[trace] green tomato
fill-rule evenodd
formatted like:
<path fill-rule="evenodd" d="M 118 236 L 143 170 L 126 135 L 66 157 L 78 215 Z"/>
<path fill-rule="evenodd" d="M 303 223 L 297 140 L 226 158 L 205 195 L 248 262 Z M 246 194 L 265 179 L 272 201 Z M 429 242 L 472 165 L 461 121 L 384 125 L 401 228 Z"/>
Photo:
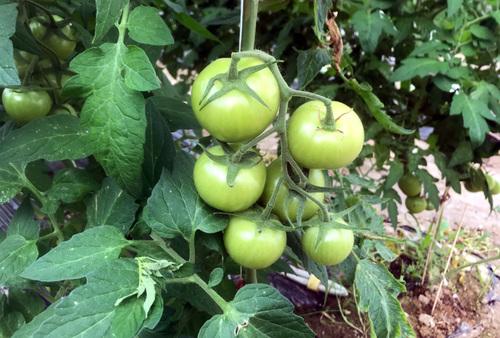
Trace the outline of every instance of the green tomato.
<path fill-rule="evenodd" d="M 426 200 L 426 210 L 430 211 L 435 209 L 434 205 L 428 200 Z"/>
<path fill-rule="evenodd" d="M 30 53 L 20 50 L 14 50 L 14 58 L 17 70 L 20 78 L 24 78 L 31 62 L 33 59 L 34 55 Z"/>
<path fill-rule="evenodd" d="M 427 206 L 427 202 L 425 198 L 417 196 L 413 197 L 407 197 L 405 201 L 405 204 L 410 213 L 414 214 L 419 213 L 425 210 Z"/>
<path fill-rule="evenodd" d="M 47 115 L 50 111 L 52 107 L 52 100 L 50 96 L 46 91 L 36 90 L 20 90 L 5 88 L 2 94 L 2 103 L 7 114 L 19 123 L 28 122 L 34 119 Z"/>
<path fill-rule="evenodd" d="M 273 211 L 283 222 L 287 222 L 287 214 L 291 221 L 297 221 L 297 213 L 299 206 L 299 196 L 290 193 L 284 182 L 279 188 L 273 209 Z M 282 175 L 281 159 L 277 159 L 270 164 L 267 169 L 267 175 L 266 184 L 261 198 L 262 204 L 267 204 L 271 198 L 274 189 Z M 303 210 L 302 221 L 308 220 L 319 210 L 319 206 L 315 203 L 308 199 L 305 200 Z M 325 179 L 321 170 L 315 169 L 311 169 L 309 172 L 309 182 L 317 186 L 325 186 Z M 324 201 L 324 193 L 319 192 L 310 194 L 320 201 Z M 288 202 L 288 209 L 286 207 Z"/>
<path fill-rule="evenodd" d="M 474 192 L 472 193 L 484 191 L 483 190 L 483 186 L 480 181 L 481 180 L 475 179 L 466 179 L 464 182 L 464 187 L 470 192 Z"/>
<path fill-rule="evenodd" d="M 319 101 L 310 101 L 297 108 L 289 120 L 288 127 L 288 131 L 289 149 L 294 159 L 303 167 L 313 169 L 336 169 L 350 164 L 359 154 L 362 148 L 364 140 L 364 129 L 361 121 L 352 108 L 340 102 L 333 101 L 331 105 L 336 125 L 336 131 L 328 130 L 324 128 L 323 123 L 326 113 L 325 105 Z"/>
<path fill-rule="evenodd" d="M 76 47 L 76 34 L 70 23 L 61 28 L 59 32 L 52 31 L 47 29 L 48 21 L 46 17 L 40 16 L 33 19 L 30 23 L 30 28 L 35 38 L 41 42 L 55 53 L 60 60 L 66 60 L 74 51 Z M 64 19 L 57 15 L 52 16 L 56 24 Z"/>
<path fill-rule="evenodd" d="M 404 194 L 408 196 L 412 197 L 420 195 L 421 191 L 421 183 L 419 179 L 414 175 L 408 174 L 401 177 L 398 183 L 398 185 Z"/>
<path fill-rule="evenodd" d="M 266 168 L 262 161 L 252 167 L 245 167 L 240 169 L 232 187 L 227 184 L 226 179 L 228 171 L 228 165 L 216 162 L 209 158 L 207 154 L 203 153 L 197 160 L 194 167 L 194 183 L 197 191 L 201 198 L 209 205 L 217 209 L 228 212 L 234 212 L 246 210 L 258 200 L 263 191 L 266 179 Z M 220 146 L 216 146 L 209 149 L 210 153 L 216 155 L 224 155 L 224 152 Z"/>
<path fill-rule="evenodd" d="M 328 229 L 322 234 L 320 234 L 320 228 L 316 226 L 307 229 L 304 234 L 302 240 L 302 247 L 307 256 L 317 263 L 324 265 L 335 265 L 340 263 L 348 257 L 352 250 L 354 242 L 354 236 L 352 231 L 348 229 L 338 229 L 332 228 Z M 319 235 L 322 236 L 317 244 Z M 344 223 L 343 221 L 339 221 L 337 222 Z"/>
<path fill-rule="evenodd" d="M 286 231 L 263 226 L 260 226 L 253 221 L 240 217 L 231 217 L 228 227 L 224 230 L 224 241 L 225 247 L 230 257 L 237 263 L 247 268 L 256 269 L 260 269 L 267 268 L 279 259 L 283 253 L 286 246 Z"/>
<path fill-rule="evenodd" d="M 192 88 L 192 107 L 201 126 L 217 139 L 228 142 L 240 142 L 251 139 L 263 132 L 276 116 L 280 100 L 280 94 L 278 84 L 271 71 L 267 68 L 254 73 L 246 78 L 246 84 L 259 96 L 266 106 L 260 103 L 250 95 L 237 90 L 233 90 L 211 102 L 202 109 L 200 103 L 211 78 L 217 75 L 228 71 L 231 59 L 227 58 L 221 58 L 214 61 L 201 71 L 194 82 Z M 238 64 L 239 70 L 262 64 L 263 62 L 255 58 L 242 58 Z M 217 80 L 207 96 L 213 96 L 223 86 Z"/>

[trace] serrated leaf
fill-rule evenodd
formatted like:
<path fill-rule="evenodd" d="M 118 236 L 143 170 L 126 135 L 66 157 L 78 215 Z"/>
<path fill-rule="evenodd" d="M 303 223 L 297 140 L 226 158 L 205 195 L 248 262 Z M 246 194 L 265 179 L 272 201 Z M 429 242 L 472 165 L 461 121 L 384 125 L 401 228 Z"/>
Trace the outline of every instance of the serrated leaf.
<path fill-rule="evenodd" d="M 384 185 L 384 189 L 388 189 L 393 187 L 399 180 L 403 175 L 404 173 L 404 168 L 403 164 L 399 161 L 395 160 L 396 161 L 391 162 L 389 172 L 385 180 Z"/>
<path fill-rule="evenodd" d="M 148 91 L 160 88 L 160 81 L 155 72 L 145 52 L 140 48 L 136 46 L 128 46 L 128 47 L 123 59 L 125 74 L 124 73 L 125 84 L 131 89 L 139 91 Z"/>
<path fill-rule="evenodd" d="M 440 61 L 436 59 L 426 58 L 407 58 L 402 61 L 402 65 L 396 69 L 390 78 L 391 81 L 403 81 L 411 79 L 418 76 L 423 77 L 440 73 L 446 74 L 450 67 L 449 66 L 448 62 Z"/>
<path fill-rule="evenodd" d="M 129 36 L 134 40 L 141 43 L 160 46 L 173 44 L 174 40 L 169 28 L 159 14 L 158 10 L 152 7 L 144 6 L 135 7 L 130 14 L 127 25 L 129 32 Z"/>
<path fill-rule="evenodd" d="M 314 0 L 314 31 L 317 38 L 320 42 L 325 43 L 325 33 L 324 28 L 328 13 L 332 6 L 332 0 L 325 0 L 327 1 L 321 0 L 322 1 Z"/>
<path fill-rule="evenodd" d="M 486 134 L 489 130 L 489 128 L 485 118 L 491 119 L 495 118 L 484 101 L 472 99 L 470 96 L 462 92 L 461 92 L 454 95 L 452 101 L 450 109 L 450 115 L 462 115 L 464 126 L 468 131 L 469 136 L 473 145 L 478 146 L 483 143 Z"/>
<path fill-rule="evenodd" d="M 394 261 L 394 260 L 399 257 L 387 247 L 383 242 L 379 241 L 375 241 L 375 248 L 377 252 L 385 261 L 390 262 Z"/>
<path fill-rule="evenodd" d="M 420 179 L 424 187 L 424 190 L 428 196 L 428 198 L 432 204 L 436 207 L 438 206 L 440 201 L 439 192 L 436 186 L 434 177 L 429 174 L 426 170 L 420 170 L 420 169 L 416 171 L 416 176 Z"/>
<path fill-rule="evenodd" d="M 107 174 L 113 178 L 130 193 L 138 195 L 141 191 L 141 168 L 143 160 L 143 145 L 145 141 L 145 133 L 146 123 L 144 98 L 141 93 L 131 90 L 125 83 L 122 72 L 124 70 L 123 59 L 127 49 L 122 43 L 113 44 L 107 43 L 97 48 L 91 48 L 75 57 L 71 62 L 70 66 L 72 70 L 78 73 L 82 82 L 87 84 L 93 88 L 92 94 L 87 98 L 81 112 L 82 125 L 89 129 L 91 138 L 96 142 L 101 145 L 103 149 L 95 155 Z"/>
<path fill-rule="evenodd" d="M 430 40 L 432 41 L 425 42 L 416 47 L 415 48 L 409 55 L 409 57 L 413 57 L 427 55 L 435 55 L 441 51 L 448 50 L 450 47 L 446 44 L 439 40 Z"/>
<path fill-rule="evenodd" d="M 174 17 L 179 23 L 187 28 L 203 37 L 217 42 L 222 43 L 218 38 L 205 27 L 190 16 L 185 13 L 174 13 Z"/>
<path fill-rule="evenodd" d="M 451 158 L 449 162 L 448 166 L 451 167 L 462 164 L 468 163 L 473 161 L 474 154 L 470 142 L 464 141 L 460 142 L 452 154 Z"/>
<path fill-rule="evenodd" d="M 405 291 L 404 285 L 397 281 L 383 265 L 376 264 L 366 259 L 359 261 L 356 268 L 355 283 L 359 299 L 358 305 L 360 310 L 367 313 L 370 320 L 371 331 L 378 337 L 393 337 L 410 338 L 416 336 L 407 321 L 406 316 L 399 303 L 397 297 L 400 293 Z"/>
<path fill-rule="evenodd" d="M 307 86 L 317 75 L 320 71 L 323 66 L 328 65 L 332 63 L 332 57 L 331 53 L 328 49 L 322 48 L 315 48 L 307 50 L 298 52 L 297 63 L 297 75 L 299 88 L 303 88 Z"/>
<path fill-rule="evenodd" d="M 127 246 L 128 242 L 119 230 L 110 226 L 102 226 L 89 229 L 81 233 L 75 235 L 69 240 L 63 242 L 59 245 L 40 258 L 26 269 L 22 275 L 25 278 L 42 281 L 55 281 L 81 278 L 86 276 L 97 269 L 101 266 L 117 258 L 123 248 Z"/>
<path fill-rule="evenodd" d="M 215 315 L 203 325 L 197 337 L 203 338 L 224 337 L 231 337 L 235 336 L 250 337 L 314 337 L 314 334 L 304 322 L 302 318 L 293 313 L 293 305 L 275 289 L 268 285 L 264 284 L 251 284 L 244 287 L 238 291 L 233 301 L 230 302 L 223 315 Z"/>
<path fill-rule="evenodd" d="M 392 22 L 385 14 L 382 10 L 376 10 L 371 13 L 365 9 L 360 9 L 353 14 L 351 18 L 351 23 L 358 34 L 360 44 L 364 51 L 371 53 L 375 50 L 379 42 L 380 37 L 383 31 L 387 34 L 395 35 L 397 31 Z"/>
<path fill-rule="evenodd" d="M 102 266 L 96 271 L 87 277 L 87 284 L 79 287 L 37 316 L 29 323 L 23 326 L 13 337 L 18 338 L 28 338 L 43 337 L 50 338 L 73 337 L 87 338 L 104 337 L 113 337 L 113 333 L 121 333 L 115 337 L 130 338 L 135 337 L 143 322 L 145 314 L 137 311 L 138 306 L 142 310 L 143 298 L 134 298 L 115 306 L 116 301 L 137 289 L 139 282 L 138 268 L 135 262 L 130 260 L 114 260 Z"/>
<path fill-rule="evenodd" d="M 7 285 L 11 282 L 15 281 L 23 270 L 33 262 L 35 261 L 38 256 L 38 251 L 35 240 L 27 240 L 22 236 L 14 234 L 8 237 L 0 243 L 0 285 Z"/>
<path fill-rule="evenodd" d="M 29 200 L 30 199 L 25 199 L 19 208 L 17 209 L 15 214 L 8 226 L 7 233 L 8 236 L 17 235 L 23 236 L 26 240 L 34 240 L 38 239 L 39 235 L 40 228 L 38 222 L 35 221 L 33 209 Z"/>
<path fill-rule="evenodd" d="M 16 20 L 18 12 L 16 2 L 5 2 L 0 4 L 0 87 L 15 86 L 21 84 L 17 71 L 14 59 L 12 42 L 9 38 L 14 34 L 16 27 Z"/>
<path fill-rule="evenodd" d="M 475 24 L 470 27 L 470 32 L 476 37 L 480 39 L 491 41 L 495 41 L 495 35 L 487 28 L 479 24 Z"/>
<path fill-rule="evenodd" d="M 224 269 L 220 267 L 216 267 L 218 268 L 213 269 L 210 274 L 208 283 L 207 283 L 209 287 L 213 288 L 221 283 L 224 277 Z"/>
<path fill-rule="evenodd" d="M 52 161 L 67 159 L 80 159 L 92 154 L 100 149 L 100 145 L 92 140 L 87 130 L 81 127 L 78 118 L 67 115 L 55 115 L 42 119 L 37 119 L 18 129 L 10 133 L 0 144 L 0 163 L 14 163 L 26 163 L 41 159 Z"/>
<path fill-rule="evenodd" d="M 26 165 L 16 164 L 8 164 L 2 163 L 0 166 L 0 204 L 5 203 L 12 199 L 15 195 L 19 193 L 25 184 L 25 182 L 23 179 Z"/>
<path fill-rule="evenodd" d="M 454 16 L 459 11 L 462 6 L 463 0 L 447 0 L 447 16 L 450 18 Z"/>
<path fill-rule="evenodd" d="M 135 202 L 134 198 L 120 188 L 112 178 L 108 177 L 103 181 L 101 189 L 97 192 L 86 202 L 87 228 L 97 227 L 103 225 L 113 226 L 125 234 L 128 232 L 135 219 L 135 214 L 139 206 Z"/>
<path fill-rule="evenodd" d="M 164 168 L 171 170 L 173 166 L 175 155 L 175 146 L 170 131 L 169 127 L 162 115 L 158 111 L 152 101 L 148 100 L 146 104 L 147 123 L 146 136 L 144 151 L 143 174 L 145 181 L 145 185 L 149 188 L 147 192 L 148 195 L 158 181 Z"/>
<path fill-rule="evenodd" d="M 375 119 L 387 130 L 394 133 L 398 134 L 407 135 L 414 133 L 414 130 L 411 130 L 401 127 L 394 122 L 390 116 L 386 113 L 384 109 L 384 104 L 380 100 L 373 92 L 370 86 L 364 83 L 359 84 L 356 79 L 349 79 L 347 82 L 351 89 L 355 91 L 363 100 L 372 114 Z"/>
<path fill-rule="evenodd" d="M 172 174 L 164 170 L 160 179 L 153 191 L 144 209 L 143 218 L 148 225 L 156 232 L 163 237 L 171 238 L 180 236 L 189 241 L 193 233 L 197 230 L 207 233 L 214 233 L 220 231 L 225 228 L 227 221 L 226 217 L 214 214 L 202 201 L 195 189 L 192 177 L 193 167 L 193 159 L 183 153 L 177 153 Z"/>
<path fill-rule="evenodd" d="M 94 43 L 98 41 L 104 37 L 108 32 L 118 21 L 121 15 L 122 9 L 128 4 L 128 0 L 95 0 L 96 6 L 96 18 L 95 31 L 93 41 Z"/>

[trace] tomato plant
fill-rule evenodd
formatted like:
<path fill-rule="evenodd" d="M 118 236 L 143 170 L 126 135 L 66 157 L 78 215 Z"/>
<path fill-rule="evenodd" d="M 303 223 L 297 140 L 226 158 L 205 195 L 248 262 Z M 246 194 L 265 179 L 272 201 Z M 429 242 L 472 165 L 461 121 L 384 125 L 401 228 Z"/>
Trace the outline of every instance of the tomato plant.
<path fill-rule="evenodd" d="M 308 324 L 323 321 L 294 313 L 296 298 L 275 281 L 277 276 L 303 290 L 308 280 L 319 281 L 327 290 L 334 279 L 341 305 L 348 304 L 360 335 L 379 337 L 417 337 L 410 322 L 398 300 L 405 296 L 405 276 L 390 267 L 402 260 L 400 246 L 408 244 L 407 257 L 416 262 L 412 279 L 425 289 L 435 280 L 426 273 L 442 270 L 433 249 L 442 231 L 432 224 L 425 228 L 417 213 L 427 208 L 441 216 L 448 200 L 465 187 L 482 193 L 493 210 L 500 185 L 485 163 L 499 152 L 498 75 L 495 71 L 499 9 L 489 1 L 419 1 L 243 0 L 241 9 L 230 1 L 7 1 L 0 3 L 0 85 L 3 94 L 0 110 L 0 317 L 0 337 L 152 337 L 170 335 L 188 337 L 278 336 L 313 337 L 322 330 Z M 405 218 L 404 228 L 427 235 L 421 242 L 402 235 L 401 219 L 408 215 L 403 203 L 414 217 Z"/>
<path fill-rule="evenodd" d="M 281 257 L 286 246 L 286 233 L 282 230 L 267 227 L 241 217 L 232 217 L 227 227 L 224 232 L 224 243 L 230 257 L 237 263 L 245 267 L 253 269 L 260 269 L 267 268 Z"/>

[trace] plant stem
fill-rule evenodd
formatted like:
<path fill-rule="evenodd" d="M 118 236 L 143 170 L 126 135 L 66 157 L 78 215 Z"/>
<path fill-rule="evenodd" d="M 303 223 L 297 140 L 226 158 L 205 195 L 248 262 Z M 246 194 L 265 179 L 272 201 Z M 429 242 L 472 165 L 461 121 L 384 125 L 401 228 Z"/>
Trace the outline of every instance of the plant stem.
<path fill-rule="evenodd" d="M 253 139 L 247 143 L 243 144 L 235 153 L 232 157 L 232 161 L 236 163 L 238 163 L 241 159 L 244 153 L 250 149 L 258 144 L 259 142 L 276 132 L 276 128 L 274 126 L 272 127 Z"/>
<path fill-rule="evenodd" d="M 118 41 L 121 43 L 123 43 L 125 39 L 125 36 L 128 18 L 129 10 L 129 4 L 127 4 L 124 8 L 122 12 L 122 14 L 120 22 L 118 26 L 118 33 L 119 31 Z"/>
<path fill-rule="evenodd" d="M 194 231 L 193 230 L 189 243 L 189 262 L 194 264 L 196 259 L 196 255 L 195 236 L 196 232 Z"/>
<path fill-rule="evenodd" d="M 197 274 L 191 276 L 191 281 L 199 286 L 203 291 L 209 295 L 212 299 L 219 307 L 225 313 L 229 306 L 228 302 L 223 298 L 215 291 L 206 284 Z"/>
<path fill-rule="evenodd" d="M 258 6 L 259 0 L 242 0 L 242 9 L 241 7 L 242 15 L 242 21 L 240 45 L 240 51 L 251 50 L 255 49 L 255 40 L 256 24 L 258 13 Z"/>
<path fill-rule="evenodd" d="M 258 283 L 257 277 L 257 273 L 255 269 L 247 269 L 246 272 L 246 279 L 247 283 Z"/>
<path fill-rule="evenodd" d="M 476 262 L 474 262 L 468 263 L 451 270 L 446 274 L 449 275 L 450 275 L 455 273 L 463 269 L 474 266 L 498 260 L 500 260 L 500 253 L 495 256 L 480 260 Z"/>

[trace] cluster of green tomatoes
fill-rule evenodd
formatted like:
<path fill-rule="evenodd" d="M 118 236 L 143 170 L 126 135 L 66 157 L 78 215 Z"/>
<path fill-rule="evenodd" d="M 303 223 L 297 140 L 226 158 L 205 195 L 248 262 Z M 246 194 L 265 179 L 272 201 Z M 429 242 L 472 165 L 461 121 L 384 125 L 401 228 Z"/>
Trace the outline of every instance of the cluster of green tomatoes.
<path fill-rule="evenodd" d="M 419 213 L 425 210 L 432 210 L 433 206 L 425 197 L 421 196 L 422 188 L 421 182 L 418 177 L 412 174 L 408 173 L 401 177 L 398 183 L 399 187 L 406 196 L 405 203 L 407 208 L 410 213 L 415 214 Z"/>
<path fill-rule="evenodd" d="M 326 103 L 320 101 L 310 100 L 298 107 L 287 120 L 285 134 L 279 134 L 281 141 L 281 155 L 267 167 L 252 146 L 249 151 L 253 156 L 239 156 L 244 159 L 235 163 L 235 154 L 266 130 L 279 117 L 280 105 L 284 104 L 283 90 L 269 67 L 262 67 L 256 71 L 246 73 L 245 69 L 265 64 L 258 57 L 241 57 L 236 65 L 241 77 L 232 81 L 229 76 L 232 58 L 217 59 L 202 70 L 193 83 L 192 92 L 192 107 L 199 122 L 217 141 L 217 145 L 206 148 L 196 162 L 194 168 L 194 183 L 200 198 L 212 207 L 230 215 L 229 225 L 224 232 L 224 243 L 230 257 L 237 263 L 247 268 L 260 269 L 268 267 L 278 260 L 286 249 L 287 231 L 298 230 L 282 224 L 292 225 L 300 219 L 300 224 L 317 216 L 326 194 L 322 191 L 310 192 L 307 199 L 296 193 L 284 178 L 284 170 L 288 170 L 288 162 L 283 160 L 284 146 L 311 185 L 323 188 L 326 184 L 324 169 L 335 169 L 348 165 L 360 154 L 364 140 L 364 131 L 359 116 L 348 106 L 339 102 L 329 101 L 335 124 L 334 128 L 325 124 L 327 113 Z M 335 223 L 344 224 L 347 228 L 329 227 L 321 229 L 318 225 L 308 226 L 302 235 L 303 250 L 315 262 L 326 265 L 339 264 L 351 253 L 355 237 L 343 220 L 337 219 Z M 248 217 L 248 210 L 259 209 L 258 205 L 269 207 L 272 202 L 272 214 L 267 218 L 259 219 Z"/>
<path fill-rule="evenodd" d="M 8 116 L 18 123 L 24 123 L 47 115 L 53 109 L 53 97 L 59 96 L 62 85 L 70 76 L 69 74 L 52 72 L 53 60 L 47 59 L 39 60 L 38 56 L 22 50 L 14 50 L 14 56 L 19 76 L 22 80 L 23 86 L 19 88 L 7 88 L 2 91 L 2 103 Z M 73 27 L 58 15 L 47 16 L 33 17 L 28 24 L 32 34 L 42 48 L 59 60 L 58 64 L 65 62 L 73 53 L 76 47 L 75 32 Z"/>

